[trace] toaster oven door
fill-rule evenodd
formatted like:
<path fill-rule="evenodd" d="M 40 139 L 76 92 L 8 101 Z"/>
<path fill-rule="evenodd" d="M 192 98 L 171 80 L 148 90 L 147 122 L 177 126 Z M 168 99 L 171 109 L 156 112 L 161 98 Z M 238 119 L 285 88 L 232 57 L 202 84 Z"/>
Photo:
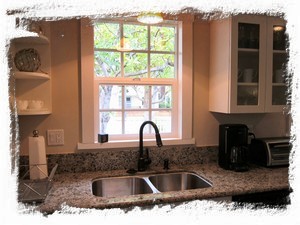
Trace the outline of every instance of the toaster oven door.
<path fill-rule="evenodd" d="M 269 163 L 268 161 L 269 166 L 289 165 L 289 155 L 291 147 L 290 143 L 286 142 L 288 143 L 270 143 L 268 144 L 269 150 Z"/>

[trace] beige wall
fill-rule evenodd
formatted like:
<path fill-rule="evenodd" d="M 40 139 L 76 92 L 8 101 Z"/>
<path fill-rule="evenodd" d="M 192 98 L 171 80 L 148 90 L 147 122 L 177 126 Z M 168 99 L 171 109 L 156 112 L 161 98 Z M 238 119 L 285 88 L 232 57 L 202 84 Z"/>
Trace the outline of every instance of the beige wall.
<path fill-rule="evenodd" d="M 80 83 L 79 74 L 79 26 L 78 21 L 74 20 L 70 21 L 57 21 L 51 23 L 51 35 L 50 39 L 51 45 L 51 62 L 52 66 L 51 70 L 52 86 L 52 114 L 47 116 L 20 116 L 20 128 L 21 154 L 28 154 L 27 141 L 27 137 L 32 134 L 32 130 L 37 129 L 39 130 L 40 134 L 46 137 L 46 131 L 49 129 L 64 129 L 64 134 L 65 142 L 64 146 L 46 146 L 46 150 L 48 154 L 59 153 L 70 153 L 75 151 L 80 137 L 80 96 L 79 87 Z"/>
<path fill-rule="evenodd" d="M 20 130 L 21 154 L 28 154 L 27 141 L 27 137 L 31 135 L 33 129 L 38 129 L 41 135 L 46 136 L 47 129 L 64 129 L 65 137 L 65 146 L 47 146 L 47 154 L 64 153 L 72 153 L 76 151 L 76 146 L 79 141 L 81 136 L 80 129 L 80 76 L 79 51 L 80 47 L 79 26 L 79 21 L 72 20 L 70 21 L 60 21 L 52 22 L 51 27 L 51 32 L 52 94 L 53 114 L 46 116 L 20 116 Z M 213 113 L 209 113 L 208 108 L 209 56 L 209 23 L 197 21 L 194 24 L 194 77 L 193 134 L 196 139 L 196 145 L 201 146 L 218 145 L 218 127 L 219 123 L 244 123 L 252 125 L 257 136 L 264 136 L 281 135 L 285 134 L 284 116 L 281 114 L 259 114 L 237 115 L 228 115 Z"/>

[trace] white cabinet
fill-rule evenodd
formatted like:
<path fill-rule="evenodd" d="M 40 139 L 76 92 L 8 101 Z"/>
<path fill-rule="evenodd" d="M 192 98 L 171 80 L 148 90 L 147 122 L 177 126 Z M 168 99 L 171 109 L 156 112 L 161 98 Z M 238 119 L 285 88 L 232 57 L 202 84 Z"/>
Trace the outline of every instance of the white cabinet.
<path fill-rule="evenodd" d="M 257 15 L 239 15 L 221 20 L 212 21 L 210 28 L 210 68 L 209 91 L 209 110 L 214 112 L 229 113 L 256 113 L 281 111 L 286 103 L 286 98 L 285 94 L 286 86 L 283 79 L 280 80 L 279 76 L 283 76 L 284 69 L 287 58 L 287 54 L 285 50 L 285 25 L 284 21 L 274 17 L 261 16 Z M 278 36 L 276 29 L 283 28 Z M 279 50 L 276 45 L 280 46 Z"/>
<path fill-rule="evenodd" d="M 286 50 L 286 44 L 287 38 L 285 34 L 285 30 L 286 23 L 281 19 L 272 17 L 267 20 L 267 34 L 269 38 L 267 44 L 267 69 L 266 86 L 266 103 L 265 112 L 282 112 L 284 107 L 287 102 L 287 86 L 285 76 L 288 58 L 288 54 Z"/>
<path fill-rule="evenodd" d="M 50 43 L 47 37 L 43 35 L 37 35 L 39 36 L 23 37 L 14 39 L 12 40 L 11 53 L 13 58 L 17 52 L 23 49 L 34 48 L 38 52 L 41 61 L 41 65 L 39 69 L 35 72 L 27 72 L 19 71 L 13 63 L 12 70 L 12 75 L 15 80 L 15 94 L 17 105 L 17 109 L 18 115 L 44 115 L 51 114 L 52 109 L 51 98 L 51 72 L 50 49 Z M 39 103 L 39 106 L 36 104 Z"/>

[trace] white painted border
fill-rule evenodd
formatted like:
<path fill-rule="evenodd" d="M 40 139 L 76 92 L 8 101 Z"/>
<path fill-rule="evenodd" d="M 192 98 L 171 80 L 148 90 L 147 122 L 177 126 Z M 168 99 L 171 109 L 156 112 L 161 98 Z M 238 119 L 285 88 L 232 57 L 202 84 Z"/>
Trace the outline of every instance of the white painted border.
<path fill-rule="evenodd" d="M 80 151 L 88 150 L 103 149 L 108 149 L 127 148 L 138 147 L 139 145 L 139 141 L 137 140 L 133 140 L 131 141 L 127 140 L 125 141 L 111 141 L 104 143 L 78 143 L 77 146 L 77 150 Z M 163 139 L 163 146 L 182 145 L 186 145 L 195 144 L 195 140 L 196 139 L 193 138 L 189 139 Z M 154 140 L 143 140 L 144 146 L 156 146 L 156 141 Z"/>
<path fill-rule="evenodd" d="M 178 91 L 173 93 L 177 95 L 177 101 L 174 102 L 174 107 L 179 109 L 175 112 L 172 113 L 177 114 L 173 117 L 178 119 L 177 126 L 178 134 L 171 134 L 173 138 L 176 137 L 184 140 L 188 139 L 192 139 L 192 127 L 193 129 L 192 121 L 193 117 L 192 113 L 193 103 L 193 24 L 192 26 L 193 19 L 193 15 L 185 15 L 183 22 L 179 21 L 177 23 L 178 52 L 177 56 L 178 64 L 178 70 L 177 74 L 178 78 Z M 93 81 L 93 76 L 94 72 L 91 57 L 94 57 L 94 50 L 92 45 L 90 44 L 92 40 L 93 29 L 88 19 L 81 19 L 81 91 L 81 111 L 81 117 L 82 127 L 81 131 L 82 137 L 81 143 L 77 144 L 77 149 L 81 149 L 85 146 L 89 147 L 89 144 L 93 144 L 97 136 L 97 131 L 94 124 L 98 119 L 98 115 L 96 111 L 97 107 L 93 107 L 95 102 L 94 97 L 96 94 L 98 89 L 94 87 L 94 93 L 91 88 L 95 83 Z M 163 141 L 169 136 L 162 135 Z M 98 149 L 102 149 L 100 147 L 94 146 Z M 127 140 L 130 146 L 131 141 Z M 110 148 L 109 143 L 106 147 Z M 106 82 L 111 81 L 108 78 Z"/>
<path fill-rule="evenodd" d="M 0 156 L 1 162 L 0 175 L 5 184 L 0 186 L 1 203 L 4 207 L 1 212 L 1 224 L 81 224 L 85 223 L 94 224 L 142 224 L 159 224 L 165 220 L 173 224 L 199 224 L 203 223 L 216 224 L 273 224 L 300 224 L 299 215 L 300 204 L 299 189 L 299 164 L 299 149 L 300 141 L 297 136 L 300 132 L 299 120 L 300 96 L 298 85 L 300 80 L 300 50 L 299 46 L 300 34 L 299 8 L 297 0 L 250 0 L 230 0 L 226 1 L 214 0 L 151 0 L 134 0 L 130 1 L 118 0 L 103 1 L 97 0 L 59 0 L 16 0 L 12 1 L 1 1 L 0 7 L 1 25 L 0 46 L 1 72 L 0 81 L 1 85 L 0 94 L 0 105 L 1 111 L 0 122 L 1 126 L 0 133 L 1 147 Z M 219 11 L 224 13 L 239 12 L 275 12 L 279 10 L 286 12 L 287 26 L 290 38 L 290 56 L 289 71 L 293 73 L 292 94 L 292 112 L 293 122 L 291 132 L 293 136 L 293 158 L 290 168 L 290 183 L 293 188 L 292 199 L 292 204 L 285 213 L 277 210 L 253 210 L 247 209 L 229 210 L 221 204 L 216 204 L 206 201 L 192 201 L 174 208 L 169 205 L 160 207 L 155 206 L 150 210 L 141 210 L 137 207 L 125 212 L 120 209 L 101 210 L 89 209 L 80 209 L 63 205 L 60 212 L 45 217 L 38 213 L 33 213 L 30 209 L 16 204 L 16 174 L 12 174 L 11 169 L 10 143 L 11 139 L 10 128 L 10 117 L 8 107 L 7 77 L 8 71 L 7 65 L 6 38 L 18 35 L 16 31 L 12 30 L 14 21 L 7 15 L 7 9 L 23 9 L 26 7 L 27 16 L 57 18 L 87 15 L 104 14 L 123 12 L 134 12 L 151 10 L 166 11 L 175 11 L 192 7 L 207 12 Z"/>

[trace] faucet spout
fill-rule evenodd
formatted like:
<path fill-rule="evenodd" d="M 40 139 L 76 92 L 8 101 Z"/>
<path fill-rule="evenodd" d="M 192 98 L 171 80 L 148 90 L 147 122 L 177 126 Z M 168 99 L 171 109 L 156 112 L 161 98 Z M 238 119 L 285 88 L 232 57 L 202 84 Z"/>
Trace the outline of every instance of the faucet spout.
<path fill-rule="evenodd" d="M 151 162 L 150 157 L 149 159 L 148 151 L 146 151 L 146 156 L 144 155 L 143 142 L 143 130 L 145 126 L 145 125 L 149 124 L 154 128 L 155 132 L 156 142 L 158 147 L 162 147 L 163 146 L 160 134 L 157 126 L 154 122 L 150 121 L 146 121 L 144 122 L 143 122 L 140 128 L 139 135 L 139 156 L 138 167 L 138 171 L 142 171 L 146 170 L 147 164 L 148 166 Z"/>
<path fill-rule="evenodd" d="M 155 134 L 156 138 L 156 142 L 158 147 L 162 147 L 163 146 L 160 134 L 158 133 Z"/>
<path fill-rule="evenodd" d="M 143 130 L 145 126 L 145 125 L 150 124 L 154 128 L 155 132 L 156 142 L 158 147 L 162 147 L 163 146 L 160 134 L 157 126 L 154 122 L 150 121 L 146 121 L 144 122 L 143 122 L 140 128 L 139 135 L 139 150 L 140 156 L 143 156 Z"/>

